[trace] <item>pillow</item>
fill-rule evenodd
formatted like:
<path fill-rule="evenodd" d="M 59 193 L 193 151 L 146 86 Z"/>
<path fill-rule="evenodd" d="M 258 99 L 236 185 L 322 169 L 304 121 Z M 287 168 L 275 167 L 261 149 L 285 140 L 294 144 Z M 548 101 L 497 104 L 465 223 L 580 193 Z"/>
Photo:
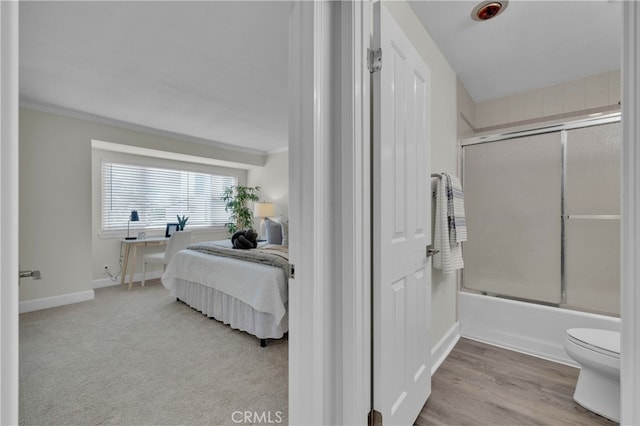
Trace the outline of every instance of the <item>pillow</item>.
<path fill-rule="evenodd" d="M 286 246 L 288 246 L 288 220 L 281 222 L 282 238 L 282 240 L 281 245 Z"/>
<path fill-rule="evenodd" d="M 273 244 L 282 245 L 282 225 L 279 223 L 269 218 L 265 218 L 266 236 L 266 240 L 267 244 Z"/>

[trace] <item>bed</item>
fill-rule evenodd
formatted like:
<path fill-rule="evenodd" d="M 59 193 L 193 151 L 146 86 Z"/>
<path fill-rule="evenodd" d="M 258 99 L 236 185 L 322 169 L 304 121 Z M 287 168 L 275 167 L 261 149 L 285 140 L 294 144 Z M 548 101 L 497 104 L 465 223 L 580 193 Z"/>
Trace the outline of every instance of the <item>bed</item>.
<path fill-rule="evenodd" d="M 279 245 L 260 243 L 257 249 L 247 250 L 234 250 L 229 239 L 193 244 L 175 254 L 163 275 L 161 281 L 173 297 L 208 316 L 229 325 L 233 328 L 247 332 L 259 338 L 261 346 L 266 346 L 266 339 L 280 339 L 288 332 L 288 283 L 286 271 L 288 266 L 288 247 Z"/>

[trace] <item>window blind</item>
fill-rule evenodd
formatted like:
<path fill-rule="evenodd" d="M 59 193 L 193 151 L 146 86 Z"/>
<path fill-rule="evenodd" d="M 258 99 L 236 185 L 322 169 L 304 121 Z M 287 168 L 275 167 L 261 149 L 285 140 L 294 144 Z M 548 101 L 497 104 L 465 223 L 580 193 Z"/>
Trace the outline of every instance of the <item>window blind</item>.
<path fill-rule="evenodd" d="M 126 229 L 131 211 L 138 210 L 140 222 L 131 223 L 138 229 L 164 229 L 167 223 L 177 223 L 177 215 L 189 217 L 188 227 L 221 226 L 228 222 L 229 214 L 225 212 L 225 204 L 221 199 L 225 187 L 238 184 L 235 176 L 226 176 L 187 171 L 108 162 L 102 162 L 102 231 L 106 232 Z"/>

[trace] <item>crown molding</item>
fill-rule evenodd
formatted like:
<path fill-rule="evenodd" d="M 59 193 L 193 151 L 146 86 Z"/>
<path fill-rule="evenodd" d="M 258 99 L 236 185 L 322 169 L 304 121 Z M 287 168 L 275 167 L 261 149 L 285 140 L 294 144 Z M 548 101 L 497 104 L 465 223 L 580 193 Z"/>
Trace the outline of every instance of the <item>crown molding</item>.
<path fill-rule="evenodd" d="M 243 147 L 216 141 L 164 130 L 111 118 L 52 104 L 42 102 L 32 99 L 24 97 L 20 97 L 20 108 L 30 109 L 32 110 L 54 114 L 70 118 L 79 119 L 100 124 L 118 127 L 130 130 L 159 136 L 202 145 L 213 148 L 220 149 L 245 154 L 251 154 L 261 156 L 265 156 L 270 153 L 266 151 Z"/>

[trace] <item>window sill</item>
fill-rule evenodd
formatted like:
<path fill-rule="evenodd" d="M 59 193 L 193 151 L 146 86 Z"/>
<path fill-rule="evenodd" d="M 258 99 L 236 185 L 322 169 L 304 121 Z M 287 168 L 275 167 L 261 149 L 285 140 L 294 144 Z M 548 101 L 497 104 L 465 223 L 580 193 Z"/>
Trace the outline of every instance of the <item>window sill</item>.
<path fill-rule="evenodd" d="M 186 230 L 188 230 L 195 234 L 213 233 L 214 232 L 227 234 L 226 228 L 223 226 L 199 226 L 189 227 L 187 224 Z M 98 233 L 98 238 L 105 240 L 121 240 L 127 236 L 126 228 L 122 230 L 102 231 Z M 142 229 L 130 230 L 130 235 L 133 237 L 137 237 L 139 232 L 144 232 L 147 238 L 164 237 L 165 229 L 152 228 L 154 229 Z"/>

